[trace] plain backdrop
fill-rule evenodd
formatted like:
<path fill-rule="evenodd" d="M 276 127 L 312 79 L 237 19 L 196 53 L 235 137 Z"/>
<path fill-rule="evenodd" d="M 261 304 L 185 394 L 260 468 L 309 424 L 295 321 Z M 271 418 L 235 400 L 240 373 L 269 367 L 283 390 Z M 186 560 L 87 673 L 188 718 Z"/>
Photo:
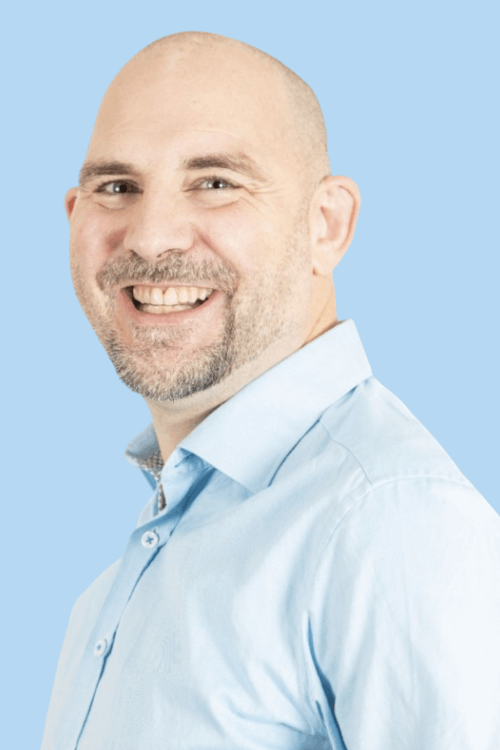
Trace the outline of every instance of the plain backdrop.
<path fill-rule="evenodd" d="M 25 750 L 39 746 L 61 644 L 73 602 L 104 568 L 121 556 L 140 511 L 151 495 L 144 479 L 122 456 L 126 443 L 151 420 L 143 401 L 121 384 L 73 295 L 67 259 L 68 228 L 63 209 L 63 194 L 77 179 L 100 100 L 111 79 L 132 55 L 158 37 L 183 30 L 211 31 L 243 40 L 275 56 L 303 77 L 316 92 L 325 113 L 333 173 L 350 175 L 361 188 L 362 206 L 355 239 L 335 273 L 339 319 L 354 318 L 376 377 L 410 408 L 498 512 L 500 508 L 497 483 L 499 406 L 497 393 L 499 248 L 498 233 L 498 20 L 493 2 L 393 1 L 255 2 L 95 2 L 17 4 L 3 11 L 2 54 L 2 246 L 4 469 L 2 552 L 2 710 L 0 746 Z"/>

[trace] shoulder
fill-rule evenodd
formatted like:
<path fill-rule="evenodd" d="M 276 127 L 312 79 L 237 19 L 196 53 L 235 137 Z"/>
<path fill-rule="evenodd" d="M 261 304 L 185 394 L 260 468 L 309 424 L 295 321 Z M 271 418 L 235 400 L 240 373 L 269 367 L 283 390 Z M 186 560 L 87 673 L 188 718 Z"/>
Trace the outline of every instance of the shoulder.
<path fill-rule="evenodd" d="M 328 463 L 327 456 L 337 455 L 337 468 L 329 486 L 327 508 L 332 509 L 324 526 L 321 547 L 318 551 L 317 583 L 329 588 L 333 571 L 342 591 L 353 590 L 370 580 L 371 584 L 365 593 L 383 590 L 385 599 L 395 597 L 396 602 L 425 593 L 425 600 L 438 605 L 441 596 L 451 585 L 474 591 L 479 580 L 487 581 L 492 587 L 500 574 L 500 517 L 462 473 L 443 448 L 401 401 L 373 378 L 369 378 L 322 415 L 321 425 L 328 437 L 324 444 L 325 468 Z M 336 495 L 339 483 L 344 488 L 340 497 Z M 343 451 L 343 464 L 338 460 Z M 349 481 L 349 474 L 357 478 Z"/>
<path fill-rule="evenodd" d="M 400 401 L 371 378 L 325 412 L 320 423 L 325 435 L 321 460 L 326 472 L 331 465 L 326 518 L 310 575 L 304 615 L 309 634 L 304 649 L 311 699 L 333 725 L 338 721 L 348 745 L 363 746 L 377 736 L 377 747 L 391 747 L 399 727 L 412 746 L 421 746 L 424 729 L 429 736 L 424 743 L 427 748 L 442 747 L 442 737 L 484 736 L 493 738 L 498 730 L 497 709 L 500 686 L 500 650 L 497 645 L 500 620 L 500 517 L 459 470 L 447 453 Z M 339 482 L 344 489 L 337 496 Z"/>
<path fill-rule="evenodd" d="M 448 536 L 452 548 L 462 531 L 470 536 L 475 529 L 500 540 L 500 517 L 466 478 L 439 443 L 399 399 L 382 386 L 375 378 L 370 377 L 325 411 L 319 420 L 289 456 L 288 469 L 308 492 L 311 504 L 317 506 L 321 520 L 321 547 L 353 538 L 358 553 L 366 558 L 368 551 L 378 544 L 383 552 L 392 535 L 411 534 L 431 552 L 430 535 L 441 534 L 441 545 Z M 392 549 L 401 547 L 393 540 Z"/>
<path fill-rule="evenodd" d="M 461 483 L 468 483 L 454 462 L 438 442 L 401 401 L 374 378 L 370 377 L 354 389 L 338 403 L 331 406 L 322 416 L 321 423 L 333 444 L 341 446 L 352 455 L 363 469 L 368 483 L 374 486 L 387 481 L 406 478 L 435 477 Z"/>

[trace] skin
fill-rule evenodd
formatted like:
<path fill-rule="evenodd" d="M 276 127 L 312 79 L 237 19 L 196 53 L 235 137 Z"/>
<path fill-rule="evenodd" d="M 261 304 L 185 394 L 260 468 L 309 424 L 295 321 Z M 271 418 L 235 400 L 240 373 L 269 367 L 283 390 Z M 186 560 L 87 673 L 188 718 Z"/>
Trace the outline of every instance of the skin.
<path fill-rule="evenodd" d="M 85 312 L 119 372 L 117 355 L 143 385 L 133 388 L 143 394 L 151 412 L 164 461 L 180 441 L 214 409 L 268 369 L 338 323 L 332 272 L 352 240 L 360 202 L 358 188 L 349 178 L 330 175 L 319 109 L 304 83 L 278 62 L 246 45 L 216 35 L 188 33 L 165 38 L 142 51 L 120 71 L 103 98 L 83 169 L 80 186 L 69 190 L 64 201 L 70 224 L 70 255 L 74 288 Z M 162 287 L 183 284 L 216 289 L 209 301 L 195 310 L 152 316 L 136 311 L 123 289 L 138 283 L 153 283 Z M 218 382 L 183 396 L 182 383 L 203 375 L 218 361 Z M 223 154 L 225 166 L 206 166 L 199 160 Z M 106 176 L 88 173 L 96 166 L 108 165 Z M 113 192 L 119 184 L 126 193 Z M 161 388 L 171 396 L 160 397 Z"/>

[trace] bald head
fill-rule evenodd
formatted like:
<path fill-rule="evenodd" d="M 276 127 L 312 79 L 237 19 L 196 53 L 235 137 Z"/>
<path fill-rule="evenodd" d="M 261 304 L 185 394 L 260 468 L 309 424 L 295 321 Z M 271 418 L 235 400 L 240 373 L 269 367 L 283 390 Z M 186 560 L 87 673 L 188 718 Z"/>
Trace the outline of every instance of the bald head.
<path fill-rule="evenodd" d="M 228 111 L 228 121 L 234 107 L 241 114 L 248 114 L 249 125 L 255 127 L 255 113 L 261 121 L 262 130 L 274 129 L 282 143 L 291 152 L 290 156 L 301 165 L 307 186 L 313 189 L 322 178 L 330 173 L 325 124 L 319 104 L 313 91 L 299 76 L 275 58 L 247 44 L 218 35 L 202 32 L 183 32 L 156 40 L 138 53 L 122 68 L 111 84 L 103 100 L 95 128 L 108 118 L 108 104 L 115 109 L 117 96 L 129 107 L 132 99 L 141 96 L 155 81 L 158 110 L 163 102 L 168 101 L 173 79 L 185 91 L 193 91 L 193 106 L 202 91 L 210 99 L 219 99 L 221 111 Z M 209 125 L 210 113 L 203 125 Z M 164 123 L 168 126 L 168 109 Z"/>
<path fill-rule="evenodd" d="M 295 140 L 296 150 L 304 156 L 315 171 L 319 170 L 321 177 L 330 172 L 327 149 L 327 135 L 323 115 L 318 101 L 314 93 L 305 81 L 280 61 L 268 54 L 248 44 L 222 36 L 203 32 L 183 32 L 156 40 L 141 51 L 139 56 L 154 52 L 167 55 L 178 49 L 184 49 L 186 54 L 198 54 L 202 57 L 216 51 L 227 56 L 228 61 L 255 66 L 255 71 L 260 74 L 263 86 L 267 76 L 274 77 L 285 93 L 290 111 L 283 111 L 283 123 L 287 130 L 287 135 Z"/>

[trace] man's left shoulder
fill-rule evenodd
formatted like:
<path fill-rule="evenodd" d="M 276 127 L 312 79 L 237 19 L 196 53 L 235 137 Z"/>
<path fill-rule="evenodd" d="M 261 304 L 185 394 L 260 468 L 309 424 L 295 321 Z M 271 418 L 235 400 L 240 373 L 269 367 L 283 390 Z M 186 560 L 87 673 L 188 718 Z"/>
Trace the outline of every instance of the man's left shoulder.
<path fill-rule="evenodd" d="M 341 446 L 358 462 L 365 475 L 367 483 L 373 486 L 397 480 L 429 477 L 472 486 L 440 444 L 400 400 L 371 376 L 358 386 L 340 402 L 327 409 L 320 421 L 333 444 Z"/>
<path fill-rule="evenodd" d="M 328 408 L 288 454 L 275 476 L 274 487 L 286 496 L 288 509 L 293 505 L 317 520 L 316 532 L 328 539 L 333 532 L 364 524 L 366 532 L 375 535 L 375 529 L 394 525 L 397 518 L 404 518 L 416 528 L 430 526 L 451 530 L 455 524 L 481 528 L 491 527 L 500 537 L 500 519 L 493 509 L 464 475 L 439 443 L 399 399 L 386 389 L 375 378 L 370 377 Z"/>
<path fill-rule="evenodd" d="M 403 513 L 417 513 L 435 520 L 446 505 L 447 511 L 480 525 L 491 523 L 500 530 L 500 519 L 493 509 L 465 476 L 440 444 L 398 398 L 384 387 L 375 378 L 370 377 L 325 411 L 315 428 L 322 431 L 323 438 L 318 442 L 320 449 L 314 463 L 315 470 L 320 476 L 312 484 L 322 488 L 322 495 L 337 522 L 356 506 L 367 514 L 371 505 L 379 517 L 383 515 L 383 506 L 392 514 L 397 506 Z"/>

